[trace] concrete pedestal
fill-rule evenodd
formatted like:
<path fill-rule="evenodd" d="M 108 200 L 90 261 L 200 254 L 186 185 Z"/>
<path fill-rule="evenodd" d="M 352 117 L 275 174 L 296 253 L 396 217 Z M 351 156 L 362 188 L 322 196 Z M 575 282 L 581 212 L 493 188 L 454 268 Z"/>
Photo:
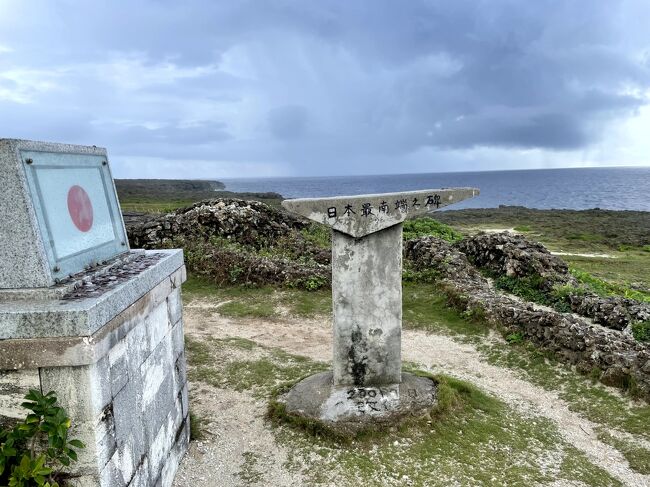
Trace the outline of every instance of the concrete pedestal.
<path fill-rule="evenodd" d="M 407 373 L 403 373 L 401 383 L 356 387 L 334 385 L 332 371 L 310 376 L 297 384 L 279 400 L 284 403 L 288 413 L 317 420 L 342 433 L 355 433 L 364 429 L 378 425 L 391 425 L 409 417 L 417 417 L 427 413 L 435 405 L 437 398 L 437 383 L 430 378 L 420 377 Z"/>
<path fill-rule="evenodd" d="M 133 251 L 100 269 L 77 276 L 55 287 L 39 289 L 0 290 L 0 423 L 26 416 L 20 405 L 28 388 L 37 388 L 45 392 L 54 391 L 72 419 L 70 438 L 79 438 L 87 447 L 79 451 L 79 461 L 71 466 L 72 485 L 112 487 L 125 486 L 171 486 L 176 469 L 189 443 L 189 415 L 180 288 L 185 276 L 182 251 Z"/>

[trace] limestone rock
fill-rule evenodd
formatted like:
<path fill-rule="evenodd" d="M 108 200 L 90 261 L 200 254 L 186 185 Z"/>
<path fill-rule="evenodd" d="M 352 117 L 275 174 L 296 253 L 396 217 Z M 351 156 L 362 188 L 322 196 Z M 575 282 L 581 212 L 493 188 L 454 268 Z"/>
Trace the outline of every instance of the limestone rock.
<path fill-rule="evenodd" d="M 559 359 L 574 365 L 583 372 L 598 369 L 603 372 L 603 382 L 621 387 L 635 381 L 642 395 L 650 399 L 650 344 L 638 342 L 630 335 L 617 329 L 611 329 L 576 315 L 547 309 L 540 309 L 532 304 L 499 292 L 477 270 L 459 249 L 466 248 L 478 248 L 472 244 L 452 246 L 446 241 L 433 237 L 424 237 L 405 242 L 405 257 L 409 259 L 416 270 L 434 269 L 439 273 L 441 282 L 451 303 L 460 310 L 471 313 L 481 313 L 489 322 L 505 327 L 513 333 L 519 332 L 532 342 L 553 352 Z M 519 264 L 526 261 L 540 272 L 552 277 L 552 272 L 561 272 L 562 266 L 548 258 L 522 257 L 523 243 L 518 239 L 518 250 L 514 248 L 507 251 L 507 258 L 502 251 L 513 242 L 507 237 L 486 240 L 498 245 L 505 245 L 502 249 L 489 250 L 481 245 L 481 262 L 497 261 L 494 267 L 505 274 L 508 268 L 523 272 L 527 269 Z M 620 298 L 598 298 L 616 310 L 613 314 L 619 321 L 634 314 L 638 318 L 646 315 L 645 305 L 634 301 L 630 303 Z M 604 303 L 599 309 L 600 316 L 606 317 Z M 618 300 L 618 306 L 627 306 L 624 310 L 613 305 L 611 299 Z M 536 256 L 545 255 L 540 248 Z M 496 256 L 490 260 L 489 254 Z"/>

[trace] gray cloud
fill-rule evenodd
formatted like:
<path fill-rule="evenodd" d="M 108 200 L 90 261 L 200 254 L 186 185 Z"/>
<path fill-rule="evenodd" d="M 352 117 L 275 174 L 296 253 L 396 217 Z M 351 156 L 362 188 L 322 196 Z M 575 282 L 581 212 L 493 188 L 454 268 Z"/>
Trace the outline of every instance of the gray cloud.
<path fill-rule="evenodd" d="M 212 2 L 208 0 L 127 2 L 106 0 L 90 2 L 5 2 L 0 8 L 0 135 L 105 145 L 122 158 L 157 158 L 182 167 L 186 160 L 201 160 L 218 175 L 222 165 L 261 164 L 296 173 L 392 172 L 425 168 L 413 154 L 441 154 L 438 166 L 426 170 L 451 169 L 444 161 L 452 150 L 462 159 L 462 151 L 538 150 L 572 156 L 608 142 L 609 128 L 632 118 L 647 104 L 650 87 L 650 39 L 644 19 L 650 18 L 650 3 L 640 0 L 585 3 L 577 0 L 510 0 L 441 2 L 432 0 L 347 2 L 343 1 L 305 2 L 287 0 Z"/>

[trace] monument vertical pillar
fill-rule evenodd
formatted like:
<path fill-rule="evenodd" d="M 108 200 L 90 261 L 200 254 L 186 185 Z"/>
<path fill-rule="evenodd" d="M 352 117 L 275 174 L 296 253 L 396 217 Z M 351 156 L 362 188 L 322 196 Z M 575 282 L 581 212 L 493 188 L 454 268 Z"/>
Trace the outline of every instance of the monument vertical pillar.
<path fill-rule="evenodd" d="M 401 383 L 401 342 L 402 296 L 401 270 L 402 266 L 402 225 L 399 224 L 358 239 L 336 230 L 332 232 L 332 286 L 334 333 L 333 350 L 333 380 L 336 385 L 385 385 Z"/>
<path fill-rule="evenodd" d="M 402 272 L 402 223 L 407 217 L 421 215 L 477 195 L 479 191 L 474 188 L 453 188 L 343 197 L 285 200 L 282 204 L 286 209 L 332 228 L 333 371 L 314 375 L 296 384 L 282 399 L 289 414 L 318 419 L 338 428 L 355 430 L 376 422 L 390 422 L 402 417 L 420 413 L 432 407 L 436 402 L 437 384 L 432 379 L 401 372 Z"/>

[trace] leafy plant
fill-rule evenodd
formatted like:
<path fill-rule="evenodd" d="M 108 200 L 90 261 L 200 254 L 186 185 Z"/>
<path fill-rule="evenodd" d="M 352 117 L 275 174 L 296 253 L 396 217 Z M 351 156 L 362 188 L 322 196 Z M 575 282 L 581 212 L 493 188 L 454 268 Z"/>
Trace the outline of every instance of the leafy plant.
<path fill-rule="evenodd" d="M 303 288 L 308 291 L 315 291 L 320 289 L 328 285 L 328 281 L 324 278 L 320 276 L 313 276 L 306 278 L 297 280 L 294 284 L 299 288 Z"/>
<path fill-rule="evenodd" d="M 63 475 L 62 470 L 78 459 L 75 449 L 86 448 L 80 440 L 68 440 L 68 432 L 72 422 L 63 408 L 57 405 L 57 398 L 53 391 L 43 395 L 39 390 L 30 390 L 21 406 L 31 411 L 24 420 L 12 428 L 0 430 L 0 485 L 12 487 L 58 487 Z"/>
<path fill-rule="evenodd" d="M 544 305 L 553 305 L 544 288 L 544 282 L 540 275 L 531 275 L 533 276 L 521 277 L 499 276 L 494 281 L 496 287 L 511 293 L 524 299 L 533 302 Z"/>
<path fill-rule="evenodd" d="M 507 335 L 505 338 L 507 342 L 512 344 L 517 343 L 522 343 L 524 340 L 524 336 L 522 332 L 517 332 Z"/>

